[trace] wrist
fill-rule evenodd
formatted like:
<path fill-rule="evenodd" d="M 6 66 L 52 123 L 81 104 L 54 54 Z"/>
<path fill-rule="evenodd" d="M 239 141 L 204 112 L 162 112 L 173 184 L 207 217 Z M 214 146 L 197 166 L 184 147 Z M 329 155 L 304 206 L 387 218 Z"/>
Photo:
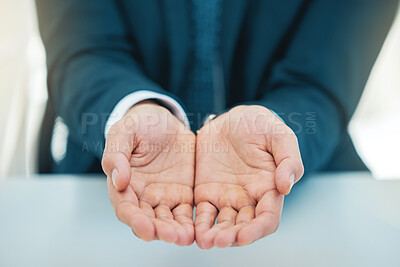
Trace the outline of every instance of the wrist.
<path fill-rule="evenodd" d="M 181 128 L 180 126 L 184 127 L 184 124 L 173 114 L 165 107 L 156 101 L 154 100 L 145 100 L 136 104 L 130 108 L 123 118 L 123 120 L 127 120 L 132 121 L 141 122 L 141 125 L 145 125 L 156 126 L 156 127 L 160 126 L 164 129 L 176 129 Z"/>
<path fill-rule="evenodd" d="M 143 114 L 150 114 L 154 113 L 159 114 L 168 112 L 169 114 L 169 110 L 155 100 L 143 100 L 134 105 L 127 111 L 125 115 L 134 114 L 132 113 Z"/>
<path fill-rule="evenodd" d="M 146 100 L 144 100 L 137 103 L 131 107 L 128 111 L 128 112 L 134 109 L 144 105 L 148 105 L 152 106 L 163 107 L 157 103 L 157 101 L 149 99 Z"/>

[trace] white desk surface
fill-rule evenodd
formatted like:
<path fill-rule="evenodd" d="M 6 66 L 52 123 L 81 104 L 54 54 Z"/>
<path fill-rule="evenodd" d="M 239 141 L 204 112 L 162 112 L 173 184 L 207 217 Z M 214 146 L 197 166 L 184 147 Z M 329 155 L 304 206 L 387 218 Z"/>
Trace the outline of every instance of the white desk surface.
<path fill-rule="evenodd" d="M 400 266 L 400 181 L 375 181 L 368 173 L 341 173 L 310 176 L 294 187 L 293 193 L 286 198 L 280 227 L 276 233 L 246 247 L 221 249 L 200 250 L 195 244 L 189 247 L 180 247 L 158 241 L 147 243 L 136 238 L 128 227 L 117 221 L 109 200 L 105 180 L 103 176 L 42 176 L 29 179 L 15 178 L 0 182 L 0 266 L 174 266 L 353 266 Z"/>

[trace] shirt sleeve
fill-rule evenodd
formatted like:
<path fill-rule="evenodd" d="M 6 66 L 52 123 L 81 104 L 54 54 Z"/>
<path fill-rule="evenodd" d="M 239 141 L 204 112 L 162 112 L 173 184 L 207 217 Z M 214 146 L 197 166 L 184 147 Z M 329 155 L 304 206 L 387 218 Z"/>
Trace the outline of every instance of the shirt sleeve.
<path fill-rule="evenodd" d="M 129 109 L 139 102 L 152 99 L 156 100 L 171 111 L 171 113 L 177 117 L 186 127 L 190 127 L 188 118 L 183 108 L 176 100 L 169 96 L 159 93 L 147 90 L 139 90 L 128 95 L 123 98 L 116 104 L 109 117 L 105 125 L 104 135 L 106 136 L 111 127 L 123 117 Z"/>

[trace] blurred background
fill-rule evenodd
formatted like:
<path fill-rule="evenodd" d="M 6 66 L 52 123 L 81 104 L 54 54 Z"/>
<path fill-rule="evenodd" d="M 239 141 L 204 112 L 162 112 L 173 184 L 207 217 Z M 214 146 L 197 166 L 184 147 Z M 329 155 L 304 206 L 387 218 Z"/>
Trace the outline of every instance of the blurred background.
<path fill-rule="evenodd" d="M 34 0 L 0 0 L 0 126 L 0 180 L 13 176 L 30 176 L 36 173 L 38 135 L 45 104 L 47 100 L 46 83 L 45 52 L 38 33 L 35 6 Z M 400 15 L 396 19 L 372 72 L 357 110 L 349 126 L 349 130 L 358 152 L 364 162 L 370 169 L 376 179 L 400 179 L 400 48 Z M 55 139 L 52 151 L 56 157 L 62 154 L 63 144 Z M 66 129 L 61 126 L 55 129 L 62 134 Z"/>

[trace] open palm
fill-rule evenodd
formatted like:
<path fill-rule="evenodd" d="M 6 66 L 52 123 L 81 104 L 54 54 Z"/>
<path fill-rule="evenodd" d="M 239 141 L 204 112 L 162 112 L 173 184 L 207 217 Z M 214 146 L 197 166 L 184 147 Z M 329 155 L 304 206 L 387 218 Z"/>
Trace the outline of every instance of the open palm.
<path fill-rule="evenodd" d="M 123 222 L 131 227 L 133 232 L 139 237 L 148 241 L 156 239 L 161 239 L 167 242 L 173 242 L 179 245 L 191 245 L 194 240 L 193 211 L 194 150 L 195 136 L 164 108 L 153 105 L 143 105 L 135 108 L 134 112 L 139 115 L 131 130 L 125 126 L 116 125 L 117 135 L 107 137 L 107 143 L 118 142 L 122 144 L 126 141 L 127 151 L 119 150 L 122 154 L 106 150 L 103 160 L 103 167 L 114 162 L 112 157 L 125 157 L 124 161 L 130 164 L 120 165 L 118 169 L 118 183 L 124 183 L 122 176 L 128 175 L 127 186 L 113 185 L 112 179 L 108 178 L 108 185 L 110 197 L 118 218 Z M 153 123 L 155 119 L 166 123 Z M 116 187 L 124 190 L 118 191 Z M 124 132 L 120 128 L 125 128 Z"/>
<path fill-rule="evenodd" d="M 233 109 L 205 125 L 198 133 L 197 141 L 196 164 L 195 196 L 196 212 L 195 224 L 196 234 L 196 241 L 201 248 L 211 248 L 212 246 L 225 247 L 233 245 L 245 245 L 274 232 L 279 224 L 284 198 L 277 188 L 275 180 L 277 165 L 272 153 L 271 140 L 272 131 L 265 128 L 272 123 L 271 119 L 276 117 L 272 114 L 267 113 L 265 108 L 247 106 Z M 213 224 L 217 216 L 217 223 Z"/>

